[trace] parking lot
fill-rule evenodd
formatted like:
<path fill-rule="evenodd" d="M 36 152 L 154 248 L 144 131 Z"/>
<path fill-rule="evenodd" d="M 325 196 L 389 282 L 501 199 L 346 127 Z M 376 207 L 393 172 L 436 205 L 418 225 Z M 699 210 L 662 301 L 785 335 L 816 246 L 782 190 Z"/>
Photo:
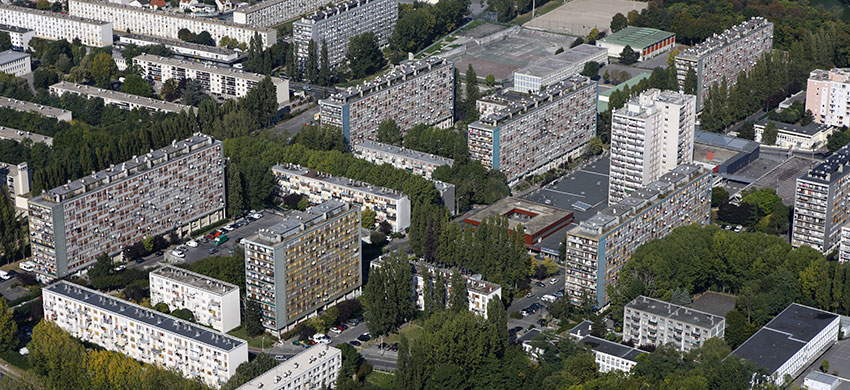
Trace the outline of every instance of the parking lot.
<path fill-rule="evenodd" d="M 508 309 L 508 313 L 515 312 L 519 312 L 535 303 L 539 303 L 545 306 L 549 304 L 540 300 L 545 295 L 553 295 L 558 291 L 565 288 L 564 271 L 560 270 L 558 274 L 540 282 L 545 286 L 539 287 L 534 283 L 537 281 L 532 281 L 531 286 L 532 297 L 516 297 Z M 530 325 L 534 325 L 537 329 L 541 327 L 537 322 L 539 319 L 545 317 L 548 313 L 547 309 L 543 308 L 530 315 L 525 316 L 521 319 L 508 318 L 508 329 L 519 327 L 523 328 L 516 336 L 520 336 L 527 331 Z M 549 283 L 552 278 L 558 279 L 555 284 Z"/>

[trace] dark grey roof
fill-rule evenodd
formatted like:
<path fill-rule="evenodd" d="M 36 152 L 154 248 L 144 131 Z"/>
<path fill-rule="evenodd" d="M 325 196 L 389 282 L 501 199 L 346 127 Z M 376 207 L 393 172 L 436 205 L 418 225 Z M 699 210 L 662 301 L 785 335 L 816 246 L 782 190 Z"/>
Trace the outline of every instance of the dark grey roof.
<path fill-rule="evenodd" d="M 637 310 L 649 313 L 662 317 L 671 319 L 695 326 L 706 328 L 711 328 L 724 321 L 723 317 L 700 311 L 695 309 L 674 304 L 660 300 L 644 296 L 639 296 L 626 305 L 626 309 L 630 309 Z"/>
<path fill-rule="evenodd" d="M 525 334 L 517 340 L 517 344 L 521 344 L 526 341 L 530 341 L 537 337 L 540 333 L 541 332 L 537 329 L 532 329 Z"/>
<path fill-rule="evenodd" d="M 695 130 L 694 142 L 698 144 L 708 145 L 748 153 L 759 149 L 759 143 L 741 138 L 727 136 L 720 134 L 697 130 Z"/>
<path fill-rule="evenodd" d="M 545 90 L 528 94 L 524 94 L 524 98 L 518 100 L 514 98 L 507 98 L 501 94 L 482 98 L 482 100 L 504 104 L 505 106 L 492 113 L 483 116 L 477 121 L 471 124 L 470 127 L 491 129 L 496 127 L 500 124 L 508 121 L 517 120 L 529 112 L 555 101 L 570 97 L 577 91 L 590 85 L 595 85 L 594 81 L 582 75 L 574 75 L 549 86 Z"/>
<path fill-rule="evenodd" d="M 839 316 L 836 314 L 802 305 L 796 303 L 792 303 L 778 315 L 765 325 L 765 327 L 789 334 L 791 338 L 797 339 L 806 342 L 810 341 Z"/>
<path fill-rule="evenodd" d="M 828 184 L 836 181 L 846 175 L 850 170 L 850 144 L 843 147 L 828 157 L 822 162 L 818 164 L 806 173 L 800 177 L 800 179 L 817 183 Z"/>
<path fill-rule="evenodd" d="M 125 317 L 137 322 L 141 322 L 161 330 L 181 336 L 223 351 L 230 351 L 246 343 L 246 341 L 164 314 L 100 292 L 65 281 L 62 280 L 46 287 L 46 290 L 86 304 L 97 307 L 101 310 Z"/>
<path fill-rule="evenodd" d="M 587 345 L 594 351 L 603 353 L 632 361 L 636 361 L 636 357 L 647 352 L 638 349 L 589 335 L 581 339 L 580 343 Z"/>
<path fill-rule="evenodd" d="M 7 50 L 0 53 L 0 65 L 4 65 L 13 62 L 26 58 L 30 56 L 29 54 L 11 50 Z"/>
<path fill-rule="evenodd" d="M 570 330 L 570 335 L 576 337 L 583 337 L 589 335 L 593 322 L 589 320 L 584 320 Z"/>
<path fill-rule="evenodd" d="M 284 216 L 286 219 L 281 222 L 269 227 L 265 229 L 260 229 L 256 235 L 246 239 L 263 245 L 274 245 L 280 243 L 285 239 L 298 233 L 318 223 L 327 219 L 326 217 L 336 215 L 340 212 L 348 209 L 345 203 L 335 200 L 328 200 L 324 202 L 309 208 L 305 211 L 293 210 L 287 210 Z"/>
<path fill-rule="evenodd" d="M 808 136 L 812 136 L 820 132 L 825 131 L 831 128 L 831 126 L 814 122 L 804 126 L 776 121 L 773 121 L 779 131 L 781 131 Z M 756 123 L 761 126 L 766 126 L 771 121 L 768 119 L 763 119 Z"/>

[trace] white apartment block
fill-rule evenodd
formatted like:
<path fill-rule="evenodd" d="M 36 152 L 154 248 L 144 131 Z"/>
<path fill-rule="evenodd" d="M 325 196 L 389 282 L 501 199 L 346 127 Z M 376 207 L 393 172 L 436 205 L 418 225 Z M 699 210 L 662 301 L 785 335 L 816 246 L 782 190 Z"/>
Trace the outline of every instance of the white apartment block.
<path fill-rule="evenodd" d="M 189 57 L 205 61 L 211 61 L 226 64 L 232 64 L 246 57 L 246 54 L 226 47 L 216 47 L 181 41 L 178 39 L 171 39 L 127 33 L 120 33 L 116 45 L 120 47 L 126 47 L 127 45 L 134 44 L 140 47 L 152 45 L 163 45 L 179 56 Z"/>
<path fill-rule="evenodd" d="M 622 371 L 628 373 L 637 363 L 636 358 L 646 352 L 638 349 L 600 338 L 591 335 L 587 335 L 578 342 L 584 344 L 592 350 L 595 356 L 595 360 L 600 372 Z"/>
<path fill-rule="evenodd" d="M 626 105 L 612 112 L 609 192 L 608 197 L 609 204 L 614 204 L 636 190 L 641 188 L 678 166 L 693 162 L 695 118 L 696 114 L 695 96 L 671 91 L 661 91 L 657 89 L 650 89 L 629 101 Z"/>
<path fill-rule="evenodd" d="M 353 145 L 353 153 L 359 158 L 364 159 L 377 165 L 389 164 L 396 168 L 406 170 L 416 175 L 422 176 L 430 180 L 434 170 L 438 167 L 448 165 L 450 168 L 453 164 L 453 160 L 448 158 L 431 154 L 369 140 L 364 140 Z"/>
<path fill-rule="evenodd" d="M 176 103 L 131 94 L 118 91 L 110 90 L 65 81 L 61 81 L 49 87 L 49 91 L 54 95 L 61 96 L 67 93 L 75 95 L 85 96 L 89 98 L 99 98 L 103 100 L 104 104 L 117 106 L 117 107 L 129 110 L 138 109 L 145 109 L 149 111 L 179 113 L 182 111 L 188 113 L 194 112 L 193 107 Z"/>
<path fill-rule="evenodd" d="M 144 54 L 133 58 L 134 63 L 142 70 L 142 76 L 150 80 L 162 82 L 169 79 L 179 80 L 190 79 L 200 80 L 206 91 L 214 95 L 226 98 L 237 98 L 245 96 L 254 87 L 267 76 L 243 71 L 229 67 L 163 57 L 148 54 Z M 276 100 L 280 108 L 289 105 L 289 80 L 271 77 L 276 93 Z"/>
<path fill-rule="evenodd" d="M 221 332 L 228 332 L 241 324 L 240 303 L 240 292 L 238 286 L 181 268 L 169 265 L 165 265 L 150 273 L 150 303 L 154 306 L 160 303 L 166 303 L 172 312 L 181 309 L 187 309 L 192 312 L 197 323 L 209 326 Z"/>
<path fill-rule="evenodd" d="M 502 292 L 500 285 L 482 280 L 480 275 L 472 276 L 462 275 L 462 279 L 467 287 L 467 300 L 469 304 L 468 310 L 485 318 L 488 316 L 487 308 L 489 303 L 493 300 L 500 300 Z M 427 272 L 432 283 L 436 283 L 439 274 L 445 282 L 445 290 L 447 294 L 446 302 L 451 293 L 451 280 L 453 273 L 452 269 L 441 268 L 427 263 L 423 261 L 411 261 L 414 283 L 417 295 L 417 310 L 424 310 L 425 306 L 424 299 L 425 284 L 424 273 Z M 382 259 L 372 260 L 371 267 L 380 267 L 384 264 Z"/>
<path fill-rule="evenodd" d="M 398 0 L 347 0 L 332 7 L 321 10 L 294 23 L 292 27 L 293 31 L 293 40 L 297 50 L 296 54 L 302 70 L 307 60 L 309 43 L 313 41 L 317 46 L 316 54 L 320 54 L 323 42 L 327 44 L 328 57 L 331 67 L 335 67 L 345 62 L 349 41 L 353 36 L 371 32 L 375 34 L 379 47 L 387 45 L 398 18 Z"/>
<path fill-rule="evenodd" d="M 0 97 L 0 108 L 6 108 L 22 112 L 29 112 L 63 121 L 70 122 L 72 119 L 72 112 L 67 110 L 16 99 L 5 97 Z"/>
<path fill-rule="evenodd" d="M 35 37 L 35 31 L 29 28 L 25 28 L 9 25 L 0 25 L 0 32 L 5 32 L 9 34 L 13 50 L 14 49 L 20 51 L 26 51 L 30 49 L 29 44 L 30 40 Z"/>
<path fill-rule="evenodd" d="M 224 384 L 234 373 L 240 364 L 248 361 L 248 346 L 246 341 L 113 297 L 63 280 L 42 289 L 44 319 L 54 323 L 74 337 L 100 346 L 108 350 L 119 352 L 144 363 L 158 366 L 175 371 L 187 378 L 199 380 L 207 385 L 217 388 Z"/>
<path fill-rule="evenodd" d="M 596 62 L 602 65 L 608 64 L 608 49 L 587 44 L 582 44 L 551 57 L 542 59 L 516 71 L 514 75 L 514 90 L 523 93 L 530 93 L 537 92 L 544 88 L 582 72 L 587 62 Z"/>
<path fill-rule="evenodd" d="M 216 42 L 220 42 L 222 38 L 226 36 L 247 44 L 255 34 L 259 34 L 264 47 L 269 47 L 278 41 L 275 29 L 255 28 L 213 18 L 201 17 L 179 13 L 160 11 L 126 5 L 94 0 L 68 0 L 69 14 L 74 16 L 111 22 L 108 40 L 108 45 L 112 45 L 112 33 L 111 28 L 122 31 L 145 35 L 150 35 L 173 39 L 178 39 L 178 31 L 184 28 L 197 35 L 206 30 Z"/>
<path fill-rule="evenodd" d="M 683 90 L 688 69 L 693 69 L 697 77 L 696 100 L 697 110 L 700 111 L 708 94 L 709 88 L 716 83 L 720 84 L 725 77 L 728 87 L 735 85 L 740 72 L 750 70 L 765 52 L 772 50 L 774 24 L 761 17 L 753 17 L 747 21 L 732 27 L 718 35 L 710 37 L 701 43 L 687 49 L 675 57 L 675 63 L 680 90 Z"/>
<path fill-rule="evenodd" d="M 73 14 L 69 15 L 4 4 L 0 4 L 0 24 L 26 29 L 33 30 L 35 37 L 53 40 L 59 40 L 64 39 L 70 42 L 77 38 L 86 46 L 101 47 L 112 45 L 112 23 L 98 19 L 81 17 Z"/>
<path fill-rule="evenodd" d="M 794 213 L 792 227 L 791 244 L 796 247 L 807 245 L 825 254 L 839 247 L 841 227 L 847 225 L 850 220 L 848 209 L 850 202 L 850 174 L 850 146 L 845 146 L 828 157 L 796 180 Z"/>
<path fill-rule="evenodd" d="M 850 225 L 846 225 L 841 227 L 840 237 L 839 254 L 839 262 L 845 262 L 850 261 Z"/>
<path fill-rule="evenodd" d="M 13 75 L 19 77 L 32 72 L 31 65 L 31 58 L 29 54 L 11 50 L 0 52 L 0 72 Z"/>
<path fill-rule="evenodd" d="M 380 123 L 386 119 L 394 119 L 403 132 L 419 124 L 447 128 L 453 124 L 454 94 L 454 64 L 437 57 L 429 57 L 423 60 L 404 62 L 386 74 L 375 79 L 345 90 L 319 102 L 321 124 L 340 127 L 346 142 L 350 144 L 365 140 L 375 140 Z"/>
<path fill-rule="evenodd" d="M 54 138 L 38 134 L 34 134 L 28 131 L 23 131 L 3 126 L 0 126 L 0 139 L 5 139 L 12 140 L 18 142 L 23 142 L 23 140 L 28 139 L 35 143 L 43 143 L 48 146 L 52 146 L 53 140 Z"/>
<path fill-rule="evenodd" d="M 476 106 L 486 108 L 479 120 L 468 126 L 468 142 L 470 158 L 481 162 L 486 168 L 499 170 L 506 175 L 509 185 L 514 185 L 525 176 L 541 173 L 582 154 L 588 141 L 596 135 L 597 83 L 584 76 L 576 75 L 530 95 L 509 91 L 480 99 L 485 102 Z"/>
<path fill-rule="evenodd" d="M 240 386 L 237 390 L 314 390 L 334 387 L 342 364 L 341 350 L 325 344 L 317 344 L 301 352 L 284 362 L 279 364 L 270 370 Z"/>
<path fill-rule="evenodd" d="M 312 204 L 317 204 L 333 199 L 348 203 L 357 203 L 368 209 L 375 211 L 377 222 L 386 221 L 392 226 L 394 232 L 400 232 L 410 226 L 410 218 L 411 206 L 409 198 L 400 192 L 381 187 L 377 187 L 350 179 L 337 177 L 306 169 L 296 165 L 277 165 L 272 168 L 272 172 L 277 180 L 281 196 L 292 193 L 306 195 Z"/>
<path fill-rule="evenodd" d="M 329 3 L 321 0 L 264 0 L 252 5 L 247 5 L 236 8 L 233 13 L 233 19 L 236 24 L 257 27 L 268 28 L 285 22 L 293 19 L 301 15 L 310 13 L 322 6 Z"/>
<path fill-rule="evenodd" d="M 844 126 L 850 126 L 850 68 L 835 68 L 828 71 L 817 69 L 811 72 L 807 82 L 806 97 L 806 109 L 812 112 L 815 122 L 826 125 L 839 127 Z"/>
<path fill-rule="evenodd" d="M 8 194 L 13 200 L 16 208 L 22 210 L 27 210 L 27 199 L 26 195 L 31 191 L 32 175 L 26 162 L 22 162 L 16 165 L 0 162 L 0 190 L 4 187 Z"/>
<path fill-rule="evenodd" d="M 631 341 L 638 346 L 647 345 L 660 346 L 666 344 L 672 344 L 678 351 L 685 352 L 701 347 L 705 340 L 714 337 L 723 338 L 726 324 L 723 317 L 690 308 L 643 296 L 638 296 L 624 307 L 623 342 Z"/>

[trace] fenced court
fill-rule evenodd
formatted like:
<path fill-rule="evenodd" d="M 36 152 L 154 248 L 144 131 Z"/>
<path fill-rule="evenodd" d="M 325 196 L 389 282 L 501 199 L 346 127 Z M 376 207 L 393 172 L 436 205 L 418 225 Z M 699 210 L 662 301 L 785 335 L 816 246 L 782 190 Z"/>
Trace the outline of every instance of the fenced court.
<path fill-rule="evenodd" d="M 477 75 L 482 78 L 492 74 L 498 80 L 502 80 L 512 77 L 513 72 L 532 62 L 552 55 L 560 48 L 568 49 L 574 38 L 524 29 L 516 29 L 514 33 L 506 34 L 490 41 L 487 36 L 482 36 L 465 44 L 465 49 L 462 53 L 451 58 L 460 73 L 465 73 L 471 63 Z M 475 28 L 490 28 L 483 25 Z M 489 42 L 481 45 L 477 42 Z"/>
<path fill-rule="evenodd" d="M 543 29 L 548 31 L 580 36 L 585 36 L 595 27 L 602 31 L 608 31 L 613 16 L 617 13 L 627 14 L 634 9 L 639 12 L 647 7 L 648 3 L 628 0 L 570 0 L 558 8 L 524 24 L 524 26 Z"/>

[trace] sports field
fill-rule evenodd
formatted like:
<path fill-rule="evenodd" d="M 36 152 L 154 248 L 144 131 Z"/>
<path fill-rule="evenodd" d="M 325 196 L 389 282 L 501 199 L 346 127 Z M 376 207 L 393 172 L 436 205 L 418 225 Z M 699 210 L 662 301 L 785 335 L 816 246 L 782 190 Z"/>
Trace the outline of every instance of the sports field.
<path fill-rule="evenodd" d="M 608 31 L 611 20 L 616 13 L 627 15 L 629 11 L 635 10 L 640 11 L 647 7 L 648 3 L 628 0 L 571 0 L 558 8 L 524 24 L 525 27 L 532 27 L 554 32 L 580 36 L 585 36 L 595 27 L 602 31 Z"/>
<path fill-rule="evenodd" d="M 492 74 L 498 81 L 511 77 L 514 71 L 525 66 L 531 62 L 553 55 L 560 48 L 568 49 L 574 38 L 522 29 L 518 33 L 510 35 L 498 40 L 482 45 L 472 42 L 466 44 L 467 50 L 460 55 L 449 59 L 455 62 L 456 68 L 462 73 L 466 72 L 468 64 L 472 64 L 477 75 L 482 78 Z"/>

